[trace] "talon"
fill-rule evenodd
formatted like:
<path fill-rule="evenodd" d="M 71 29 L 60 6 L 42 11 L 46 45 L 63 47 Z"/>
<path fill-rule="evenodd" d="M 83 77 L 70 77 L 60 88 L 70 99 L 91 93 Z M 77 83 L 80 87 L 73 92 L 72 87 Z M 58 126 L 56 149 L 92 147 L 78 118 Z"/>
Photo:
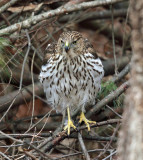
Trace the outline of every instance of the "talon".
<path fill-rule="evenodd" d="M 86 125 L 89 132 L 90 130 L 90 124 L 89 126 L 90 122 L 92 124 L 96 124 L 96 122 L 95 121 L 91 121 L 86 118 L 83 112 L 82 112 L 80 116 L 80 118 L 79 122 L 80 124 L 83 120 Z"/>

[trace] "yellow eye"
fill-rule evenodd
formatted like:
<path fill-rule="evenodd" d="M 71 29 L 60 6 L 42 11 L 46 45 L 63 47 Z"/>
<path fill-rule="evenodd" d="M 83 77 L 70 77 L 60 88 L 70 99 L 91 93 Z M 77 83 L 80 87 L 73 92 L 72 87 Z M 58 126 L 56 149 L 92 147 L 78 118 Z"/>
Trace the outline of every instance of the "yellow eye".
<path fill-rule="evenodd" d="M 77 42 L 78 41 L 73 41 L 73 44 L 76 44 Z"/>

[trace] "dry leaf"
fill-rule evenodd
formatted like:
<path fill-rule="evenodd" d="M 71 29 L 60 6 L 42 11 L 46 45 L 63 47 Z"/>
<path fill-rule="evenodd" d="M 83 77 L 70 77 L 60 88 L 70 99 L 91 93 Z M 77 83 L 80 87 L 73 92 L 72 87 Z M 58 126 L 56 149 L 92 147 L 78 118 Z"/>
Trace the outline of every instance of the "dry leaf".
<path fill-rule="evenodd" d="M 30 2 L 29 6 L 24 6 L 16 7 L 12 7 L 8 8 L 8 11 L 15 13 L 15 12 L 19 13 L 20 12 L 26 11 L 35 10 L 35 11 L 39 9 L 43 4 L 44 3 L 37 4 L 39 5 L 35 5 L 31 3 Z"/>

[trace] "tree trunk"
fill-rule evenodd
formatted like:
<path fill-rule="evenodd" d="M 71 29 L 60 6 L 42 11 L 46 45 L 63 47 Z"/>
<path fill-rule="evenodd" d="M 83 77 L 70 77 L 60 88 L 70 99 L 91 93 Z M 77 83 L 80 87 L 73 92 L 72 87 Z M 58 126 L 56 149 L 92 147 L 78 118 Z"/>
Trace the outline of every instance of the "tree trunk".
<path fill-rule="evenodd" d="M 143 0 L 131 0 L 130 21 L 131 21 L 132 29 L 132 49 L 134 54 L 133 54 L 131 66 L 131 86 L 126 95 L 125 104 L 125 108 L 123 116 L 123 122 L 122 127 L 120 132 L 118 146 L 119 160 L 143 160 Z"/>

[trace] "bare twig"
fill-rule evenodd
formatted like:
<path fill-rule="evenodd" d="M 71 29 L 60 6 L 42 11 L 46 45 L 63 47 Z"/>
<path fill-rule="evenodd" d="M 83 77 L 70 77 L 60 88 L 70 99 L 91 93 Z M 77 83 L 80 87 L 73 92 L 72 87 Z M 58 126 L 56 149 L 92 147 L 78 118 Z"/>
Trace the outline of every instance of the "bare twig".
<path fill-rule="evenodd" d="M 106 105 L 106 107 L 112 111 L 114 114 L 115 112 L 115 116 L 116 115 L 121 118 L 123 117 L 120 115 L 115 111 L 114 112 L 114 108 L 113 110 L 110 106 Z"/>
<path fill-rule="evenodd" d="M 22 121 L 20 123 L 8 122 L 10 123 L 6 122 L 1 122 L 0 125 L 0 130 L 10 131 L 14 129 L 12 128 L 15 128 L 15 130 L 27 131 L 26 133 L 30 131 L 33 131 L 35 127 L 36 127 L 36 128 L 38 132 L 43 128 L 44 131 L 49 130 L 49 131 L 54 130 L 60 125 L 60 122 L 54 122 L 50 123 L 40 122 L 39 124 L 39 120 L 36 124 L 33 124 L 33 126 L 29 128 L 30 124 L 30 122 L 26 122 Z M 44 118 L 40 119 L 40 121 L 44 120 L 42 119 Z M 44 117 L 45 118 L 47 115 Z M 43 127 L 44 125 L 44 129 Z"/>
<path fill-rule="evenodd" d="M 7 110 L 7 109 L 11 103 L 13 99 L 17 96 L 17 98 L 13 104 L 14 105 L 18 105 L 24 103 L 25 103 L 25 98 L 28 102 L 31 99 L 32 95 L 32 85 L 30 85 L 22 89 L 20 93 L 19 92 L 18 90 L 17 90 L 5 95 L 6 96 L 0 97 L 0 112 L 2 112 L 6 110 Z M 35 96 L 36 94 L 39 95 L 43 95 L 43 91 L 42 86 L 38 81 L 36 84 L 35 82 Z"/>
<path fill-rule="evenodd" d="M 38 151 L 36 152 L 42 156 L 42 158 L 48 158 L 50 160 L 51 159 L 50 156 L 49 156 L 36 147 L 32 144 L 29 143 L 25 141 L 23 142 L 32 148 L 36 151 Z"/>
<path fill-rule="evenodd" d="M 105 76 L 114 74 L 115 73 L 114 70 L 115 63 L 114 59 L 109 59 L 111 60 L 102 61 L 104 68 L 105 72 Z M 126 57 L 128 56 L 124 56 L 122 57 L 117 59 L 118 71 L 121 71 L 130 61 L 131 56 L 130 58 L 130 56 Z"/>
<path fill-rule="evenodd" d="M 31 144 L 26 141 L 23 142 L 23 141 L 16 139 L 15 138 L 10 136 L 10 135 L 3 133 L 5 132 L 0 131 L 0 135 L 1 134 L 5 136 L 18 143 L 23 144 L 23 143 L 31 147 L 38 152 L 41 156 L 45 158 L 45 157 L 49 158 L 49 156 L 44 153 L 38 149 L 38 148 Z"/>
<path fill-rule="evenodd" d="M 110 158 L 112 156 L 118 152 L 116 151 L 115 151 L 110 154 L 110 155 L 103 159 L 101 160 L 106 160 Z"/>
<path fill-rule="evenodd" d="M 11 25 L 7 18 L 4 14 L 0 13 L 1 16 L 4 20 L 9 27 Z"/>
<path fill-rule="evenodd" d="M 79 131 L 78 135 L 78 139 L 80 144 L 80 146 L 85 156 L 85 158 L 86 160 L 90 160 L 90 157 L 88 153 L 84 143 L 81 135 Z"/>
<path fill-rule="evenodd" d="M 66 155 L 56 158 L 53 159 L 56 160 L 57 160 L 69 157 L 75 156 L 83 153 L 81 152 L 76 152 L 78 153 L 74 153 Z M 105 151 L 102 149 L 96 149 L 94 150 L 90 150 L 86 151 L 89 153 L 98 152 Z M 112 150 L 108 150 L 106 151 L 110 153 L 111 151 Z"/>
<path fill-rule="evenodd" d="M 23 153 L 24 153 L 28 156 L 32 158 L 32 160 L 38 160 L 35 156 L 30 153 L 26 151 L 23 151 Z"/>
<path fill-rule="evenodd" d="M 4 12 L 4 11 L 14 4 L 20 0 L 12 0 L 10 1 L 0 8 L 0 13 Z"/>
<path fill-rule="evenodd" d="M 59 7 L 58 9 L 52 10 L 36 16 L 34 16 L 23 21 L 10 26 L 6 28 L 0 30 L 0 34 L 9 33 L 11 33 L 19 29 L 20 28 L 28 28 L 33 24 L 35 24 L 39 22 L 48 18 L 54 17 L 58 15 L 58 16 L 63 14 L 68 13 L 75 11 L 81 10 L 93 7 L 95 7 L 99 6 L 112 4 L 124 1 L 126 0 L 100 0 L 100 1 L 84 2 L 79 4 L 75 4 L 68 6 L 67 5 Z"/>
<path fill-rule="evenodd" d="M 30 38 L 28 34 L 28 32 L 26 29 L 26 33 L 28 41 L 28 48 L 23 61 L 21 73 L 20 81 L 19 88 L 18 92 L 15 97 L 12 101 L 12 102 L 9 107 L 8 107 L 6 112 L 4 114 L 0 120 L 0 123 L 9 111 L 14 103 L 20 92 L 22 88 L 23 77 L 24 71 L 25 66 L 26 62 L 30 49 L 31 45 L 30 40 Z"/>
<path fill-rule="evenodd" d="M 62 131 L 64 132 L 61 132 L 56 135 L 54 135 L 53 139 L 52 136 L 49 140 L 49 143 L 44 144 L 42 147 L 41 149 L 43 150 L 42 148 L 44 148 L 44 153 L 45 152 L 48 152 L 49 151 L 58 144 L 60 143 L 58 142 L 60 142 L 66 138 L 67 138 L 67 136 L 66 131 Z M 109 124 L 119 123 L 122 121 L 119 119 L 111 119 L 113 120 L 109 120 L 97 123 L 93 125 L 90 125 L 91 128 L 97 127 Z M 78 129 L 79 131 L 82 130 L 86 129 L 88 127 L 85 126 L 80 127 Z M 77 131 L 75 131 L 75 130 L 71 130 L 71 134 Z"/>
<path fill-rule="evenodd" d="M 79 18 L 78 21 L 79 22 L 93 20 L 101 19 L 99 20 L 103 19 L 107 19 L 111 18 L 111 14 L 112 14 L 110 10 L 108 12 L 108 10 L 106 11 L 94 12 L 90 12 L 84 13 L 84 16 Z M 122 17 L 126 16 L 127 12 L 127 9 L 118 9 L 114 11 L 114 15 L 115 19 L 117 17 Z M 65 22 L 70 20 L 68 19 L 72 19 L 76 16 L 72 14 L 68 14 L 70 15 L 65 15 L 60 18 L 59 21 L 60 22 Z M 77 12 L 77 17 L 79 13 L 80 12 Z"/>
<path fill-rule="evenodd" d="M 111 137 L 111 140 L 106 144 L 104 148 L 105 150 L 97 156 L 94 160 L 96 160 L 100 158 L 106 151 L 106 149 L 107 151 L 109 147 L 112 142 L 112 140 L 115 136 L 115 135 L 119 129 L 120 125 L 119 123 L 116 128 Z"/>
<path fill-rule="evenodd" d="M 23 143 L 23 141 L 22 141 L 10 136 L 10 135 L 3 133 L 5 132 L 0 131 L 0 134 L 5 136 L 14 141 L 19 143 Z"/>
<path fill-rule="evenodd" d="M 5 159 L 10 160 L 11 160 L 8 156 L 1 152 L 0 151 L 0 155 L 4 157 Z"/>
<path fill-rule="evenodd" d="M 107 104 L 114 99 L 124 92 L 129 86 L 129 81 L 128 81 L 124 83 L 118 88 L 114 91 L 112 92 L 98 103 L 94 106 L 93 107 L 91 110 L 90 109 L 86 115 L 88 118 L 92 116 L 96 111 L 100 109 L 105 105 Z"/>
<path fill-rule="evenodd" d="M 120 81 L 123 77 L 129 73 L 130 69 L 130 64 L 126 65 L 124 69 L 116 76 L 115 76 L 110 80 L 115 83 L 116 82 Z"/>
<path fill-rule="evenodd" d="M 117 77 L 118 73 L 117 61 L 116 54 L 115 42 L 114 29 L 114 23 L 113 25 L 114 21 L 114 12 L 112 4 L 111 5 L 111 9 L 112 15 L 111 13 L 112 27 L 112 38 L 113 52 L 115 64 L 115 74 Z"/>
<path fill-rule="evenodd" d="M 10 21 L 10 20 L 15 18 L 19 13 L 14 13 L 8 17 L 7 18 L 8 21 Z M 3 21 L 1 23 L 0 21 L 0 26 L 2 26 L 7 22 Z"/>
<path fill-rule="evenodd" d="M 41 138 L 45 137 L 49 137 L 51 136 L 51 132 L 43 133 L 34 133 L 30 132 L 32 133 L 17 134 L 19 133 L 15 134 L 7 134 L 10 136 L 18 139 L 29 138 L 37 137 L 38 139 L 38 137 Z M 86 135 L 87 136 L 82 136 L 83 139 L 88 140 L 105 141 L 110 141 L 111 139 L 111 137 L 94 136 Z M 10 138 L 3 135 L 0 135 L 0 140 L 3 140 L 8 139 Z M 69 138 L 76 138 L 76 139 L 78 138 L 77 135 L 69 135 Z M 115 141 L 116 143 L 117 139 L 116 136 L 115 138 L 114 136 L 113 141 Z"/>

